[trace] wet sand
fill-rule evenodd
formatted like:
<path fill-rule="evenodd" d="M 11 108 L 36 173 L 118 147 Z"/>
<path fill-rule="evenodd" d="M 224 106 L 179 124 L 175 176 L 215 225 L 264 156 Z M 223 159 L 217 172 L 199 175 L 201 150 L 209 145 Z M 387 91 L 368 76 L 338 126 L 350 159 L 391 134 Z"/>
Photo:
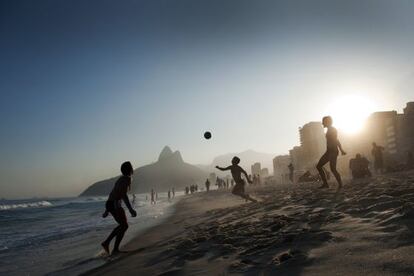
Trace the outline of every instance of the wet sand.
<path fill-rule="evenodd" d="M 87 275 L 414 275 L 414 171 L 403 173 L 399 173 L 346 183 L 345 187 L 337 194 L 334 183 L 329 190 L 317 190 L 318 184 L 314 183 L 257 188 L 250 194 L 260 199 L 260 203 L 247 203 L 227 191 L 204 193 L 200 193 L 186 197 L 177 204 L 175 214 L 164 223 L 137 237 L 123 248 L 131 253 L 88 272 Z"/>

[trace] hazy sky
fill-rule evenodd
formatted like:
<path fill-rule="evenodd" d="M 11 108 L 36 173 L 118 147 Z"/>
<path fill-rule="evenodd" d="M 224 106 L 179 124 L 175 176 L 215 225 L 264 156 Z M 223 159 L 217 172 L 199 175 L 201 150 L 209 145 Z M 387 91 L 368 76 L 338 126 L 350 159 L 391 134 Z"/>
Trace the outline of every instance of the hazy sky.
<path fill-rule="evenodd" d="M 348 94 L 358 94 L 372 101 L 377 109 L 402 109 L 407 101 L 414 100 L 414 1 L 400 1 L 332 1 L 234 1 L 114 0 L 74 1 L 50 0 L 22 1 L 0 1 L 0 125 L 0 197 L 60 196 L 77 194 L 92 182 L 118 174 L 120 162 L 130 159 L 136 167 L 156 160 L 164 144 L 180 150 L 185 161 L 192 163 L 209 163 L 216 155 L 249 149 L 280 154 L 298 143 L 298 127 L 311 120 L 319 120 L 336 98 Z M 212 130 L 213 137 L 209 142 L 202 138 L 203 130 Z"/>

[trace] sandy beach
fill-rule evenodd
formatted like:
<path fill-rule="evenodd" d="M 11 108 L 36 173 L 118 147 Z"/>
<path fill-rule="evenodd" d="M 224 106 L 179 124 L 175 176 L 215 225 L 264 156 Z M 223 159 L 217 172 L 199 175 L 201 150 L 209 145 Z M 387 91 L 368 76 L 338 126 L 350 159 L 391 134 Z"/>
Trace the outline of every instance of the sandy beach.
<path fill-rule="evenodd" d="M 317 190 L 318 184 L 314 183 L 257 188 L 249 191 L 253 196 L 260 199 L 260 203 L 247 203 L 226 191 L 201 192 L 184 198 L 177 204 L 175 213 L 162 224 L 155 227 L 134 239 L 124 247 L 129 253 L 87 273 L 87 275 L 414 275 L 414 171 L 391 174 L 358 181 L 348 181 L 338 194 L 333 183 L 330 190 Z"/>

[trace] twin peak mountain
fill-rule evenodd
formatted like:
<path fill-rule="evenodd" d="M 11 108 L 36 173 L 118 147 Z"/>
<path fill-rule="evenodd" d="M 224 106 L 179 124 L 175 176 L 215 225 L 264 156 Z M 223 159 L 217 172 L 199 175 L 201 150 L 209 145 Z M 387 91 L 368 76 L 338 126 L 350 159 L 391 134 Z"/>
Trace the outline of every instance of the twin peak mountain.
<path fill-rule="evenodd" d="M 187 163 L 185 163 L 179 151 L 174 152 L 167 146 L 165 146 L 160 154 L 157 162 L 147 165 L 135 169 L 132 178 L 131 193 L 146 193 L 153 189 L 159 192 L 163 192 L 167 191 L 173 187 L 177 190 L 182 190 L 187 186 L 194 184 L 197 182 L 202 181 L 207 177 L 207 173 L 197 167 Z M 88 187 L 80 196 L 97 196 L 108 195 L 112 189 L 114 184 L 119 176 L 97 182 Z"/>

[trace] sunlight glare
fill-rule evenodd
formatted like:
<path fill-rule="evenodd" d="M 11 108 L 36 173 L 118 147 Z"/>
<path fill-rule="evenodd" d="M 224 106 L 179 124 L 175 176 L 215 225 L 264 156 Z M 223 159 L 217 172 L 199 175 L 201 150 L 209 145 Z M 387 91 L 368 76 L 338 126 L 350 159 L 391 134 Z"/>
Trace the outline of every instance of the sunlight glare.
<path fill-rule="evenodd" d="M 348 134 L 355 134 L 362 130 L 366 120 L 371 113 L 375 110 L 375 106 L 373 102 L 368 99 L 363 97 L 359 95 L 348 95 L 340 98 L 336 101 L 330 105 L 330 109 L 327 113 L 332 116 L 334 122 L 334 126 Z"/>

